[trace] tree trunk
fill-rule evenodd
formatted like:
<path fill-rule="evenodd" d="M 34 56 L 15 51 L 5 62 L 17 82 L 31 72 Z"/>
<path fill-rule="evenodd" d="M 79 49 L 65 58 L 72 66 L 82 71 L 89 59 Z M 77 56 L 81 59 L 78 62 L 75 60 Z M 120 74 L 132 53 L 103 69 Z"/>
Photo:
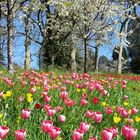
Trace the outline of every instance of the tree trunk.
<path fill-rule="evenodd" d="M 87 40 L 88 39 L 84 38 L 84 71 L 86 74 L 87 70 Z"/>
<path fill-rule="evenodd" d="M 51 61 L 52 67 L 54 67 L 54 63 L 55 57 L 53 54 L 51 57 Z"/>
<path fill-rule="evenodd" d="M 96 46 L 95 51 L 95 68 L 94 69 L 96 74 L 98 72 L 98 68 L 99 58 L 98 59 L 99 51 L 99 46 Z"/>
<path fill-rule="evenodd" d="M 8 59 L 8 69 L 9 73 L 13 74 L 14 73 L 14 69 L 13 64 L 14 66 L 13 51 L 13 16 L 14 18 L 13 13 L 13 5 L 14 1 L 12 0 L 7 0 L 8 15 L 7 16 L 7 24 L 8 38 L 7 45 L 8 49 L 7 53 Z"/>
<path fill-rule="evenodd" d="M 76 54 L 77 48 L 75 47 L 73 47 L 71 53 L 71 70 L 72 72 L 76 72 Z"/>
<path fill-rule="evenodd" d="M 30 48 L 31 40 L 29 38 L 30 34 L 30 30 L 29 19 L 28 14 L 25 20 L 25 30 L 26 34 L 25 45 L 25 69 L 30 69 Z"/>

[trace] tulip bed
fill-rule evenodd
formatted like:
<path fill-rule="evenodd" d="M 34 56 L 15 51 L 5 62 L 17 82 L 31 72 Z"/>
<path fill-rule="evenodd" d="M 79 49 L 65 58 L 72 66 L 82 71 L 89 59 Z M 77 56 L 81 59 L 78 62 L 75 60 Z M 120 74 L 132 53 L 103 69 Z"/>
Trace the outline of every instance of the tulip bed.
<path fill-rule="evenodd" d="M 140 140 L 140 134 L 138 130 L 140 127 L 140 115 L 139 111 L 140 103 L 140 77 L 127 76 L 127 78 L 123 76 L 103 75 L 102 76 L 91 74 L 66 73 L 58 74 L 58 72 L 42 72 L 28 71 L 20 74 L 15 74 L 13 77 L 7 76 L 0 77 L 0 139 L 13 140 L 48 140 L 52 139 L 63 140 L 129 140 Z"/>

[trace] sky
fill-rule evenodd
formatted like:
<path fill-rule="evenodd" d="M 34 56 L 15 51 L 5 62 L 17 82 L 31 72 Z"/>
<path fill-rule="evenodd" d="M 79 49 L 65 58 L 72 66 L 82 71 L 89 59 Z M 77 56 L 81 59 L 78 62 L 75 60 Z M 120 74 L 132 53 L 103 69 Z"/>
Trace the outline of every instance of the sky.
<path fill-rule="evenodd" d="M 15 38 L 14 45 L 14 62 L 21 66 L 22 67 L 24 67 L 25 50 L 24 45 L 25 37 L 19 37 L 19 36 Z M 115 45 L 118 45 L 120 41 L 119 40 L 118 38 L 114 38 L 112 41 L 112 46 L 108 46 L 106 43 L 104 46 L 100 47 L 99 53 L 99 57 L 103 55 L 107 57 L 110 61 L 112 58 L 112 51 Z M 38 44 L 34 43 L 33 42 L 30 46 L 30 49 L 32 53 L 31 53 L 31 68 L 38 69 L 38 58 L 36 56 L 32 55 L 33 54 L 37 54 L 39 50 L 40 46 Z M 22 23 L 15 21 L 16 26 L 17 26 L 19 31 L 22 32 L 24 32 L 24 25 Z M 140 15 L 140 7 L 138 7 L 137 10 L 137 14 Z"/>

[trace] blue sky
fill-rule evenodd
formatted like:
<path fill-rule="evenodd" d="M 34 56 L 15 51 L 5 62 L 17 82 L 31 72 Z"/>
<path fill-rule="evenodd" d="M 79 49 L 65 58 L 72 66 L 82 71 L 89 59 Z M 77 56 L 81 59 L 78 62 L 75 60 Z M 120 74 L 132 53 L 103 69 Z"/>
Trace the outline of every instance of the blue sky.
<path fill-rule="evenodd" d="M 14 62 L 18 64 L 23 67 L 24 66 L 25 50 L 24 45 L 25 37 L 21 36 L 23 37 L 16 37 L 14 43 Z M 108 57 L 108 59 L 110 59 L 111 61 L 112 57 L 112 51 L 114 47 L 114 46 L 119 44 L 119 40 L 118 38 L 114 38 L 112 41 L 112 46 L 109 46 L 105 45 L 101 47 L 100 48 L 99 52 L 99 56 L 104 55 Z M 31 59 L 32 57 L 31 66 L 33 68 L 38 69 L 38 58 L 36 56 L 32 55 L 32 54 L 37 53 L 38 53 L 38 51 L 40 47 L 38 44 L 34 43 L 33 43 L 30 45 L 31 53 L 32 51 L 31 55 L 32 56 Z M 17 26 L 19 31 L 22 32 L 24 32 L 24 26 L 23 24 L 16 21 L 15 22 L 16 26 Z M 137 10 L 137 14 L 140 15 L 140 7 L 138 7 Z"/>

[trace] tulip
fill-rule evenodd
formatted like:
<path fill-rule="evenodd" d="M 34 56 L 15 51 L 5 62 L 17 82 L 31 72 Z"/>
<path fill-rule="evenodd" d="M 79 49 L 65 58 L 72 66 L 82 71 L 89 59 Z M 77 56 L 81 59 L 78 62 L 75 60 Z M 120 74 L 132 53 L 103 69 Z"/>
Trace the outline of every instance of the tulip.
<path fill-rule="evenodd" d="M 0 92 L 0 97 L 4 96 L 3 95 L 3 92 Z"/>
<path fill-rule="evenodd" d="M 31 93 L 35 93 L 36 92 L 36 88 L 32 87 L 30 90 Z"/>
<path fill-rule="evenodd" d="M 97 140 L 97 138 L 95 138 L 91 136 L 90 135 L 89 140 Z"/>
<path fill-rule="evenodd" d="M 105 111 L 107 115 L 108 114 L 109 115 L 113 113 L 113 109 L 111 107 L 107 107 Z"/>
<path fill-rule="evenodd" d="M 113 134 L 111 130 L 107 129 L 106 129 L 102 131 L 102 140 L 112 140 L 113 136 Z"/>
<path fill-rule="evenodd" d="M 62 110 L 62 106 L 57 106 L 56 109 L 57 112 L 61 112 Z"/>
<path fill-rule="evenodd" d="M 50 128 L 51 130 L 53 126 L 53 124 L 51 120 L 44 120 L 41 125 L 41 128 L 44 133 L 50 132 Z"/>
<path fill-rule="evenodd" d="M 103 117 L 101 112 L 94 112 L 93 114 L 93 118 L 95 122 L 96 123 L 100 123 L 101 122 Z"/>
<path fill-rule="evenodd" d="M 88 118 L 92 118 L 93 116 L 93 112 L 89 110 L 87 110 L 85 114 L 86 117 Z"/>
<path fill-rule="evenodd" d="M 118 134 L 118 128 L 114 127 L 112 127 L 108 129 L 111 130 L 113 134 L 112 138 L 116 137 Z"/>
<path fill-rule="evenodd" d="M 86 99 L 81 99 L 80 103 L 82 106 L 86 106 L 88 102 L 87 101 Z"/>
<path fill-rule="evenodd" d="M 125 100 L 129 98 L 127 97 L 129 96 L 125 95 L 123 96 L 123 100 Z"/>
<path fill-rule="evenodd" d="M 123 109 L 120 114 L 122 114 L 120 115 L 124 118 L 127 118 L 129 115 L 128 111 L 124 109 Z"/>
<path fill-rule="evenodd" d="M 47 95 L 45 96 L 44 97 L 44 102 L 49 103 L 51 99 L 51 96 Z"/>
<path fill-rule="evenodd" d="M 48 111 L 49 108 L 51 108 L 50 104 L 45 104 L 44 106 L 44 110 L 47 111 Z"/>
<path fill-rule="evenodd" d="M 84 132 L 83 130 L 77 129 L 75 131 L 74 129 L 72 136 L 72 140 L 82 140 Z"/>
<path fill-rule="evenodd" d="M 80 126 L 80 130 L 83 130 L 84 132 L 84 133 L 88 131 L 90 127 L 91 126 L 87 123 L 83 122 L 81 122 Z"/>
<path fill-rule="evenodd" d="M 54 116 L 56 112 L 56 110 L 52 108 L 49 108 L 47 111 L 48 116 Z"/>
<path fill-rule="evenodd" d="M 6 137 L 9 132 L 9 128 L 5 126 L 0 126 L 0 139 L 6 138 Z"/>
<path fill-rule="evenodd" d="M 119 113 L 123 112 L 121 111 L 125 109 L 121 106 L 117 106 L 116 111 Z"/>
<path fill-rule="evenodd" d="M 134 140 L 137 134 L 137 129 L 132 128 L 129 126 L 123 126 L 122 129 L 122 134 L 125 138 L 127 140 Z"/>
<path fill-rule="evenodd" d="M 137 114 L 138 110 L 139 109 L 133 108 L 132 107 L 131 112 L 133 115 Z"/>
<path fill-rule="evenodd" d="M 99 100 L 99 98 L 95 98 L 97 97 L 93 98 L 93 102 L 95 105 L 98 104 Z"/>
<path fill-rule="evenodd" d="M 42 104 L 36 103 L 35 105 L 36 109 L 40 109 L 41 105 Z"/>
<path fill-rule="evenodd" d="M 67 99 L 68 95 L 68 92 L 66 91 L 61 91 L 60 96 L 62 99 Z"/>
<path fill-rule="evenodd" d="M 14 136 L 15 134 L 16 140 L 24 140 L 25 139 L 26 131 L 24 130 L 16 130 Z"/>
<path fill-rule="evenodd" d="M 22 112 L 22 118 L 24 119 L 28 119 L 30 117 L 31 111 L 30 109 L 23 109 Z"/>
<path fill-rule="evenodd" d="M 50 138 L 55 139 L 61 134 L 61 129 L 57 127 L 55 127 L 55 126 L 51 128 L 50 131 Z"/>
<path fill-rule="evenodd" d="M 66 105 L 71 107 L 71 106 L 75 105 L 75 101 L 70 99 L 65 99 L 64 102 Z"/>
<path fill-rule="evenodd" d="M 60 115 L 59 118 L 59 122 L 63 122 L 61 123 L 65 122 L 66 117 L 64 115 Z"/>

